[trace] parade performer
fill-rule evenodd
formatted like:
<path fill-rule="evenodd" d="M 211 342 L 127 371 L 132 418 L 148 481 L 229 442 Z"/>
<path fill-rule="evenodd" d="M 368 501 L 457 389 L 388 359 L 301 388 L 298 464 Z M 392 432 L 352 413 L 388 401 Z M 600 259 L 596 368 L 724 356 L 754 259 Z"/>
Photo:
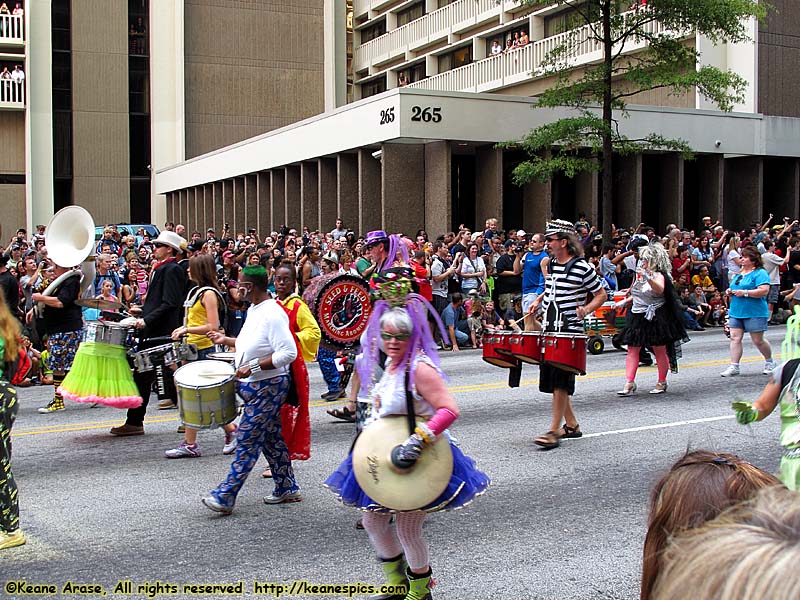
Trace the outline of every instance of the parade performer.
<path fill-rule="evenodd" d="M 289 326 L 289 318 L 280 304 L 270 298 L 267 289 L 267 272 L 262 266 L 249 266 L 240 271 L 238 289 L 239 299 L 251 301 L 245 326 L 237 338 L 228 337 L 218 331 L 207 334 L 214 343 L 236 348 L 237 392 L 245 403 L 237 434 L 238 444 L 228 477 L 201 502 L 209 509 L 226 515 L 232 513 L 237 495 L 262 452 L 267 459 L 276 485 L 274 491 L 263 499 L 266 504 L 302 501 L 300 489 L 296 482 L 288 450 L 281 431 L 281 409 L 289 391 L 290 379 L 288 367 L 297 357 L 297 347 Z"/>
<path fill-rule="evenodd" d="M 214 349 L 214 345 L 207 334 L 220 329 L 220 310 L 225 311 L 224 299 L 218 288 L 215 264 L 213 258 L 206 254 L 198 254 L 189 259 L 188 272 L 189 279 L 197 284 L 189 293 L 184 304 L 185 312 L 184 324 L 173 331 L 171 336 L 175 341 L 186 335 L 186 343 L 195 345 L 198 351 L 197 360 L 205 360 Z M 197 440 L 197 429 L 186 425 L 184 440 L 178 447 L 165 451 L 166 458 L 193 458 L 202 456 Z M 236 447 L 236 425 L 231 423 L 221 426 L 225 433 L 225 439 L 222 454 L 227 455 L 232 454 Z"/>
<path fill-rule="evenodd" d="M 78 348 L 81 341 L 83 325 L 81 307 L 74 303 L 80 297 L 80 272 L 54 264 L 53 272 L 57 278 L 64 277 L 63 282 L 47 295 L 40 293 L 33 293 L 31 298 L 34 303 L 44 304 L 43 317 L 44 330 L 47 337 L 47 348 L 49 352 L 49 366 L 53 373 L 54 396 L 47 405 L 38 409 L 38 413 L 47 414 L 65 409 L 64 400 L 59 388 L 71 368 Z M 26 320 L 29 324 L 34 319 L 34 307 L 26 315 Z"/>
<path fill-rule="evenodd" d="M 433 310 L 421 296 L 411 293 L 411 280 L 398 278 L 380 284 L 381 296 L 391 298 L 392 305 L 384 299 L 376 302 L 366 330 L 361 339 L 363 361 L 359 361 L 359 376 L 362 384 L 369 382 L 378 361 L 381 346 L 388 357 L 385 373 L 377 384 L 370 386 L 373 409 L 364 431 L 393 415 L 408 415 L 410 405 L 416 415 L 426 419 L 404 443 L 394 448 L 391 454 L 393 463 L 399 470 L 410 469 L 435 441 L 458 418 L 459 410 L 446 385 L 427 318 L 427 310 Z M 428 548 L 422 536 L 423 523 L 428 512 L 455 509 L 463 506 L 485 491 L 489 484 L 489 478 L 475 467 L 474 462 L 449 441 L 453 456 L 453 470 L 444 492 L 432 502 L 418 509 L 409 511 L 395 511 L 376 502 L 365 493 L 356 479 L 352 452 L 324 484 L 345 504 L 364 511 L 363 523 L 384 570 L 389 585 L 408 587 L 406 593 L 384 595 L 380 598 L 415 600 L 430 599 L 431 571 Z M 391 525 L 392 513 L 395 513 L 395 529 Z"/>
<path fill-rule="evenodd" d="M 11 468 L 11 431 L 18 409 L 16 389 L 10 385 L 12 365 L 16 364 L 18 353 L 19 322 L 10 312 L 3 297 L 0 293 L 0 355 L 2 359 L 0 363 L 0 550 L 25 544 L 26 540 L 19 526 L 19 504 L 17 488 Z"/>
<path fill-rule="evenodd" d="M 170 336 L 180 323 L 181 307 L 184 301 L 187 282 L 186 271 L 176 262 L 186 245 L 186 241 L 176 233 L 169 231 L 162 231 L 154 242 L 154 255 L 156 260 L 154 264 L 146 298 L 140 317 L 133 319 L 132 323 L 140 332 L 139 351 L 163 343 L 163 339 Z M 152 385 L 156 376 L 155 370 L 134 374 L 134 380 L 143 402 L 139 407 L 128 409 L 126 421 L 123 425 L 111 428 L 110 434 L 117 436 L 144 435 L 143 422 L 149 400 Z M 170 376 L 166 382 L 173 398 L 177 395 L 174 386 L 174 381 Z M 153 338 L 162 338 L 154 342 L 148 342 Z M 172 373 L 168 368 L 165 372 Z"/>
<path fill-rule="evenodd" d="M 634 281 L 629 292 L 629 296 L 615 304 L 615 309 L 621 309 L 629 305 L 626 324 L 621 334 L 621 344 L 627 345 L 626 370 L 626 383 L 622 390 L 616 392 L 621 396 L 629 396 L 637 390 L 635 379 L 640 360 L 640 351 L 642 347 L 652 348 L 656 358 L 659 379 L 650 394 L 661 394 L 667 392 L 667 374 L 670 368 L 670 359 L 667 353 L 674 348 L 674 343 L 686 339 L 686 334 L 680 312 L 674 300 L 675 294 L 670 274 L 671 266 L 667 252 L 661 244 L 656 243 L 639 248 L 639 260 Z"/>
<path fill-rule="evenodd" d="M 528 314 L 535 314 L 541 302 L 545 317 L 542 324 L 545 332 L 583 333 L 583 319 L 606 302 L 607 295 L 594 268 L 583 259 L 583 250 L 576 237 L 573 225 L 569 221 L 555 220 L 546 224 L 545 238 L 550 256 L 544 291 L 531 304 Z M 558 448 L 561 438 L 577 438 L 583 436 L 576 418 L 570 398 L 575 388 L 575 374 L 557 368 L 543 362 L 540 366 L 539 391 L 553 394 L 553 414 L 549 431 L 535 439 L 534 443 L 546 449 Z M 584 305 L 588 293 L 593 295 L 591 301 Z"/>

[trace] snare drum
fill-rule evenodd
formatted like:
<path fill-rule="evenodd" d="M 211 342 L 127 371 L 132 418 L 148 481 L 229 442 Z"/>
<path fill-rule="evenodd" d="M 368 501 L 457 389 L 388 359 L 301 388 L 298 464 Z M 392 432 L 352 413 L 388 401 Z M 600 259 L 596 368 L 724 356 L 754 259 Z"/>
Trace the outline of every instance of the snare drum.
<path fill-rule="evenodd" d="M 544 349 L 542 332 L 518 332 L 513 334 L 510 339 L 510 346 L 512 355 L 522 361 L 531 364 L 540 364 L 543 360 Z"/>
<path fill-rule="evenodd" d="M 178 342 L 170 342 L 142 350 L 133 354 L 134 367 L 138 373 L 147 372 L 152 370 L 159 365 L 164 365 L 168 366 L 176 364 L 182 361 L 192 361 L 197 359 L 197 351 L 195 345 Z"/>
<path fill-rule="evenodd" d="M 91 321 L 86 324 L 82 336 L 82 341 L 87 342 L 93 342 L 129 348 L 133 347 L 135 342 L 134 335 L 134 328 L 117 323 L 105 321 Z"/>
<path fill-rule="evenodd" d="M 207 358 L 211 360 L 223 361 L 233 364 L 235 361 L 236 352 L 214 352 L 208 354 Z"/>
<path fill-rule="evenodd" d="M 554 367 L 576 374 L 586 375 L 586 354 L 587 336 L 582 334 L 546 332 L 542 334 L 544 349 L 544 362 Z"/>
<path fill-rule="evenodd" d="M 519 365 L 519 360 L 510 355 L 510 332 L 503 332 L 493 331 L 484 333 L 482 340 L 483 355 L 482 356 L 483 360 L 498 367 L 507 368 L 512 368 Z"/>
<path fill-rule="evenodd" d="M 215 428 L 232 422 L 237 416 L 234 376 L 235 370 L 231 364 L 213 360 L 200 360 L 183 365 L 173 374 L 178 395 L 178 404 L 180 420 L 186 425 L 198 429 Z"/>

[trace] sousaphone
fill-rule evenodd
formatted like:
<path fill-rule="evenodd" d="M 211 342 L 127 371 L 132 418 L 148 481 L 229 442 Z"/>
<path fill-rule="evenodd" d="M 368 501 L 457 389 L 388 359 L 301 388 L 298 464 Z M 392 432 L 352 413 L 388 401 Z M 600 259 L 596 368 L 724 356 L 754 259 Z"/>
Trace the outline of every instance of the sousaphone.
<path fill-rule="evenodd" d="M 371 498 L 383 506 L 398 511 L 413 511 L 429 505 L 443 493 L 449 483 L 453 469 L 453 456 L 447 435 L 440 435 L 433 444 L 426 446 L 416 464 L 408 470 L 400 470 L 391 463 L 391 452 L 394 447 L 404 442 L 409 436 L 408 419 L 404 414 L 380 418 L 368 425 L 359 436 L 353 448 L 352 460 L 355 477 L 363 491 Z M 424 422 L 423 418 L 417 417 L 417 423 Z"/>

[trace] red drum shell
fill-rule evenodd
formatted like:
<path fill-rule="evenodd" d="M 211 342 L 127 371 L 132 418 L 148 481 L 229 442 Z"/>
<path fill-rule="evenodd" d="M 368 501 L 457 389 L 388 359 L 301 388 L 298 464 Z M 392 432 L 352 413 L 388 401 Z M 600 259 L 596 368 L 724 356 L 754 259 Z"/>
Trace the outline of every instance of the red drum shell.
<path fill-rule="evenodd" d="M 544 340 L 544 362 L 554 367 L 576 374 L 585 375 L 586 371 L 587 349 L 586 351 L 587 336 L 580 334 L 571 334 L 547 332 L 543 334 Z"/>
<path fill-rule="evenodd" d="M 508 331 L 492 331 L 491 334 L 494 339 L 495 346 L 495 350 L 498 354 L 512 357 L 511 338 L 514 332 Z"/>
<path fill-rule="evenodd" d="M 511 341 L 511 351 L 512 355 L 520 360 L 529 364 L 539 364 L 544 361 L 543 353 L 544 355 L 543 335 L 539 332 L 521 332 L 512 334 Z"/>
<path fill-rule="evenodd" d="M 509 343 L 506 337 L 493 332 L 488 332 L 483 335 L 482 342 L 483 354 L 482 356 L 483 360 L 495 366 L 506 368 L 512 368 L 518 366 L 519 362 L 517 359 L 507 354 L 498 353 L 498 349 Z"/>

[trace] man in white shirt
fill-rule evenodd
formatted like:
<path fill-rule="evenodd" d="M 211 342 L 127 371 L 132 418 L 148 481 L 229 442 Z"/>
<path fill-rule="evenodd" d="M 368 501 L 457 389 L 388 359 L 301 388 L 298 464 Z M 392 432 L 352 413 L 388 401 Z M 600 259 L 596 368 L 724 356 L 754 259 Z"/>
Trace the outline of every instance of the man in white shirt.
<path fill-rule="evenodd" d="M 25 76 L 24 71 L 22 71 L 19 65 L 15 65 L 14 69 L 11 74 L 11 80 L 21 85 L 25 80 Z"/>
<path fill-rule="evenodd" d="M 343 221 L 341 218 L 337 218 L 336 223 L 336 227 L 330 232 L 334 239 L 334 240 L 338 240 L 343 237 L 347 234 L 347 229 L 343 225 Z"/>
<path fill-rule="evenodd" d="M 780 257 L 774 253 L 774 241 L 770 239 L 765 239 L 763 243 L 765 251 L 761 256 L 764 269 L 767 271 L 770 279 L 770 287 L 767 299 L 769 310 L 769 322 L 772 324 L 778 324 L 772 318 L 775 305 L 778 301 L 780 290 L 780 267 L 788 263 L 790 252 L 787 250 L 785 257 Z"/>

